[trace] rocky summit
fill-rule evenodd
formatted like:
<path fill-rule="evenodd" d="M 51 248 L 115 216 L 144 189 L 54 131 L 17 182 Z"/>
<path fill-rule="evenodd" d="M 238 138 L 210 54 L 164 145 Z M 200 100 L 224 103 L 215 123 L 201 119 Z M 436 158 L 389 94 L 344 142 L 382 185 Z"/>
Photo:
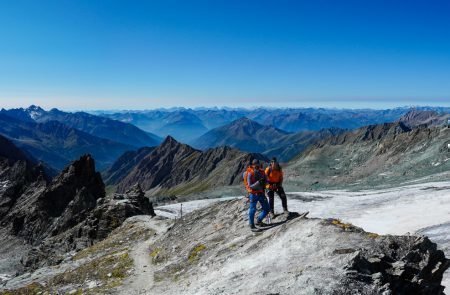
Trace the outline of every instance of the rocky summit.
<path fill-rule="evenodd" d="M 257 233 L 250 232 L 247 223 L 247 207 L 242 200 L 224 201 L 190 213 L 173 225 L 170 230 L 149 246 L 151 262 L 149 269 L 154 279 L 143 289 L 150 294 L 442 294 L 443 288 L 440 284 L 444 272 L 449 266 L 449 262 L 435 244 L 425 237 L 411 236 L 381 236 L 374 233 L 369 233 L 359 228 L 335 219 L 319 219 L 299 218 L 296 212 L 287 217 L 276 217 L 270 226 Z"/>

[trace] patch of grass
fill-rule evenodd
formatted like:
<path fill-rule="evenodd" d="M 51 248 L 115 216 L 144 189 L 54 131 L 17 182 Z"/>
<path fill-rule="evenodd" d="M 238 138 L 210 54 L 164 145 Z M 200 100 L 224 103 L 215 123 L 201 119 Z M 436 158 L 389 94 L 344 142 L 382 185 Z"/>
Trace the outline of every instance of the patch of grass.
<path fill-rule="evenodd" d="M 156 248 L 151 251 L 150 251 L 149 255 L 152 259 L 152 264 L 158 264 L 164 262 L 166 258 L 164 255 L 164 250 L 161 248 Z"/>
<path fill-rule="evenodd" d="M 341 228 L 347 231 L 347 230 L 351 230 L 355 227 L 350 223 L 345 223 L 338 219 L 332 219 L 331 221 L 331 225 L 332 224 Z"/>
<path fill-rule="evenodd" d="M 123 252 L 121 253 L 102 257 L 89 262 L 75 269 L 55 276 L 49 282 L 49 286 L 62 286 L 70 284 L 82 284 L 88 280 L 94 280 L 102 282 L 104 287 L 111 288 L 120 285 L 122 281 L 127 275 L 134 263 L 127 252 Z"/>
<path fill-rule="evenodd" d="M 379 236 L 379 234 L 375 233 L 368 233 L 368 237 L 374 239 L 378 238 Z"/>
<path fill-rule="evenodd" d="M 211 185 L 205 181 L 200 181 L 202 182 L 184 184 L 168 190 L 163 193 L 173 195 L 180 196 L 192 194 L 199 193 L 206 191 L 211 188 Z"/>
<path fill-rule="evenodd" d="M 117 186 L 115 185 L 109 185 L 105 187 L 105 189 L 106 195 L 110 195 L 115 193 L 117 189 Z"/>
<path fill-rule="evenodd" d="M 2 291 L 0 293 L 2 295 L 34 295 L 44 292 L 45 288 L 40 284 L 35 282 L 32 283 L 19 289 L 14 290 L 10 290 Z"/>
<path fill-rule="evenodd" d="M 148 239 L 154 232 L 153 230 L 149 230 L 141 227 L 137 227 L 132 224 L 128 225 L 128 226 L 115 229 L 107 238 L 89 247 L 84 249 L 76 254 L 73 258 L 73 260 L 77 260 L 89 257 L 89 256 L 97 254 L 104 252 L 110 252 L 106 254 L 112 254 L 126 250 L 129 243 L 133 241 L 144 239 Z M 127 232 L 126 236 L 124 236 L 123 232 Z M 110 249 L 114 249 L 113 253 L 111 253 Z"/>
<path fill-rule="evenodd" d="M 206 247 L 205 245 L 200 243 L 201 244 L 198 244 L 194 247 L 191 250 L 188 256 L 188 260 L 189 262 L 193 262 L 197 260 L 200 253 L 206 249 Z"/>

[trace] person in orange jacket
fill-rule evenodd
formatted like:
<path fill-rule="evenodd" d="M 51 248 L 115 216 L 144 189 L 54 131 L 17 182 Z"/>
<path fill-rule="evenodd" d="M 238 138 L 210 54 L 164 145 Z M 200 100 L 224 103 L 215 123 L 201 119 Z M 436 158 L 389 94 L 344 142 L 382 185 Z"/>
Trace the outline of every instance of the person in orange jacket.
<path fill-rule="evenodd" d="M 287 206 L 287 198 L 284 190 L 282 185 L 283 183 L 283 172 L 281 167 L 277 161 L 275 157 L 271 161 L 270 166 L 266 168 L 265 172 L 268 182 L 266 186 L 268 198 L 269 198 L 270 214 L 272 215 L 272 219 L 275 215 L 274 208 L 274 199 L 275 191 L 281 200 L 284 214 L 289 214 Z"/>
<path fill-rule="evenodd" d="M 259 202 L 262 208 L 262 210 L 257 219 L 256 225 L 260 227 L 268 226 L 263 220 L 269 212 L 269 205 L 266 198 L 265 194 L 265 188 L 267 181 L 265 171 L 261 168 L 260 163 L 257 159 L 253 159 L 252 166 L 248 171 L 244 172 L 244 177 L 246 177 L 246 188 L 249 194 L 249 199 L 250 203 L 249 210 L 249 225 L 251 230 L 256 230 L 254 219 L 255 218 L 256 210 L 257 203 Z"/>

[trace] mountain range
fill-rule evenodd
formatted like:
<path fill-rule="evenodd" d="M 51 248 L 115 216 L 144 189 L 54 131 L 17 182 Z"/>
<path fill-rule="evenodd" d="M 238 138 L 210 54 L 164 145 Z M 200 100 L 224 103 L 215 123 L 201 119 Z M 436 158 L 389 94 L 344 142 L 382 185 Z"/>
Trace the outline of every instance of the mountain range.
<path fill-rule="evenodd" d="M 207 108 L 192 109 L 176 108 L 174 109 L 163 109 L 143 111 L 128 111 L 111 113 L 98 111 L 96 114 L 136 125 L 142 129 L 164 137 L 170 135 L 177 139 L 186 143 L 192 143 L 205 132 L 228 124 L 241 118 L 246 117 L 262 125 L 271 126 L 286 132 L 317 131 L 326 128 L 352 129 L 368 125 L 395 121 L 408 112 L 410 108 L 401 108 L 382 110 L 361 109 L 363 110 L 306 108 L 257 108 L 253 109 Z M 184 127 L 193 129 L 187 134 L 177 131 L 177 128 L 170 128 L 174 125 L 180 127 L 177 122 L 182 122 Z M 436 111 L 442 112 L 443 108 L 436 108 Z M 428 108 L 417 108 L 421 110 Z"/>
<path fill-rule="evenodd" d="M 24 108 L 5 110 L 0 110 L 0 133 L 13 141 L 16 145 L 20 147 L 31 157 L 46 164 L 56 170 L 60 170 L 74 159 L 86 153 L 92 154 L 97 159 L 98 167 L 103 171 L 125 152 L 146 146 L 157 146 L 161 140 L 158 136 L 144 131 L 131 124 L 126 123 L 82 112 L 70 113 L 54 109 L 47 111 L 34 105 L 28 108 Z"/>
<path fill-rule="evenodd" d="M 46 111 L 39 107 L 34 105 L 27 108 L 12 109 L 8 110 L 2 109 L 0 113 L 24 121 L 42 123 L 53 121 L 57 121 L 67 126 L 84 132 L 97 137 L 136 147 L 151 146 L 156 146 L 161 142 L 161 138 L 153 134 L 144 131 L 131 124 L 98 116 L 93 115 L 83 112 L 73 112 L 75 113 L 64 112 L 54 108 L 49 111 Z"/>
<path fill-rule="evenodd" d="M 150 191 L 154 194 L 162 194 L 167 196 L 176 195 L 184 195 L 196 192 L 200 192 L 217 187 L 239 184 L 242 179 L 242 172 L 254 158 L 267 161 L 267 158 L 259 154 L 251 153 L 245 153 L 229 147 L 222 147 L 200 151 L 179 142 L 170 136 L 165 139 L 163 143 L 154 149 L 139 150 L 133 153 L 129 153 L 122 157 L 113 165 L 111 169 L 105 172 L 105 177 L 108 185 L 116 186 L 118 192 L 123 192 L 138 182 L 144 191 Z"/>
<path fill-rule="evenodd" d="M 98 160 L 99 166 L 102 170 L 107 167 L 126 151 L 134 149 L 133 146 L 124 144 L 94 136 L 56 121 L 47 121 L 43 123 L 39 123 L 30 121 L 22 121 L 0 113 L 0 134 L 13 141 L 17 146 L 37 160 L 45 163 L 58 170 L 60 170 L 74 159 L 85 153 L 92 153 Z"/>
<path fill-rule="evenodd" d="M 226 125 L 211 130 L 193 142 L 192 145 L 197 148 L 204 149 L 222 146 L 230 146 L 243 151 L 252 152 L 258 152 L 270 157 L 277 157 L 279 161 L 286 162 L 298 154 L 309 145 L 327 137 L 344 132 L 345 131 L 336 128 L 325 129 L 317 131 L 302 131 L 295 133 L 290 133 L 271 126 L 262 125 L 245 117 L 234 121 Z"/>

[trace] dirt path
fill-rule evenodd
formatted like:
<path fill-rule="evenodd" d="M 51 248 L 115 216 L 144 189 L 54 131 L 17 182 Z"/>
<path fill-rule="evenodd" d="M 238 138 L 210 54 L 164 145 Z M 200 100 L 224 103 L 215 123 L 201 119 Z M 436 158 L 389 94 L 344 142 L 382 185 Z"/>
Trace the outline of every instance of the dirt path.
<path fill-rule="evenodd" d="M 149 245 L 151 244 L 161 237 L 167 230 L 171 223 L 171 220 L 165 220 L 147 219 L 143 218 L 143 221 L 146 227 L 155 231 L 156 234 L 144 241 L 138 243 L 134 245 L 130 252 L 130 255 L 134 262 L 134 272 L 125 280 L 123 285 L 117 290 L 116 294 L 127 294 L 134 295 L 151 294 L 150 291 L 153 285 L 153 266 L 151 262 L 151 258 L 149 255 Z"/>

